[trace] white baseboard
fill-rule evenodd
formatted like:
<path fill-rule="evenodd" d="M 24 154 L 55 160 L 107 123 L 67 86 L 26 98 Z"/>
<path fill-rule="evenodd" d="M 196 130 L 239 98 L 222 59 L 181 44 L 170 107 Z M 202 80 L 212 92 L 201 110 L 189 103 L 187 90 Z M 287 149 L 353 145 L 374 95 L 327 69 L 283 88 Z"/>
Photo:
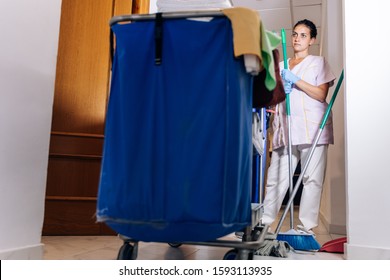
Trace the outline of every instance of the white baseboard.
<path fill-rule="evenodd" d="M 0 260 L 42 260 L 43 258 L 43 244 L 38 244 L 36 245 L 28 246 L 0 251 Z"/>
<path fill-rule="evenodd" d="M 345 256 L 347 260 L 389 260 L 390 258 L 390 249 L 381 248 L 375 247 L 368 247 L 355 245 L 346 243 L 344 246 L 345 252 Z"/>

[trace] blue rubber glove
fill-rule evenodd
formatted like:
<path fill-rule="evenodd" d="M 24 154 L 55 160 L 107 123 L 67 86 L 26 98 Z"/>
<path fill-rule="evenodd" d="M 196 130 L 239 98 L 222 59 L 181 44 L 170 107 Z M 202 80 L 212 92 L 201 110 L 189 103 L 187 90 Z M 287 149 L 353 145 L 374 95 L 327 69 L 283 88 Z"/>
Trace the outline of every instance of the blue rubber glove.
<path fill-rule="evenodd" d="M 290 82 L 290 83 L 294 84 L 301 79 L 290 71 L 291 70 L 286 69 L 282 69 L 281 75 L 284 81 Z"/>
<path fill-rule="evenodd" d="M 293 84 L 289 82 L 285 81 L 283 85 L 284 85 L 284 88 L 285 94 L 289 94 L 291 93 Z"/>

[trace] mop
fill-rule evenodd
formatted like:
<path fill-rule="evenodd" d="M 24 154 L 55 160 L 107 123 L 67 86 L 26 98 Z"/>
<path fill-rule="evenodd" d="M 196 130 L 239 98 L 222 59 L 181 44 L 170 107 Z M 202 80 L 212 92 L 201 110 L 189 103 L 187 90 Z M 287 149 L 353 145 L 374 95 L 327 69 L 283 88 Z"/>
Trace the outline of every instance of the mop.
<path fill-rule="evenodd" d="M 280 233 L 281 227 L 285 219 L 290 206 L 291 206 L 298 190 L 311 159 L 314 151 L 322 133 L 332 108 L 333 104 L 341 86 L 344 76 L 344 69 L 341 74 L 332 97 L 329 103 L 311 147 L 308 158 L 304 165 L 301 173 L 294 187 L 293 192 L 289 199 L 285 209 L 279 222 L 276 229 L 275 234 L 268 236 L 262 247 L 256 251 L 256 255 L 268 256 L 287 257 L 287 251 L 292 248 L 296 250 L 311 251 L 318 251 L 321 247 L 312 234 L 290 233 Z"/>
<path fill-rule="evenodd" d="M 286 94 L 286 110 L 288 130 L 288 156 L 289 178 L 289 194 L 290 198 L 293 192 L 293 180 L 292 159 L 292 154 L 291 121 L 291 112 L 290 97 L 290 93 Z M 286 41 L 286 37 L 285 30 L 281 28 L 282 47 L 283 51 L 284 65 L 284 69 L 288 69 L 287 54 Z M 292 203 L 290 207 L 290 229 L 294 229 L 294 204 Z"/>
<path fill-rule="evenodd" d="M 292 158 L 292 152 L 291 129 L 291 120 L 290 97 L 290 93 L 286 93 L 286 111 L 287 121 L 288 143 L 288 156 L 289 178 L 289 196 L 291 197 L 293 190 L 293 181 Z M 263 248 L 263 250 L 268 251 L 268 249 L 274 250 L 272 254 L 280 257 L 284 256 L 290 248 L 287 243 L 285 246 L 280 246 L 276 240 L 272 244 L 268 244 L 268 248 Z M 281 37 L 284 62 L 284 69 L 288 69 L 287 53 L 286 42 L 286 38 L 285 29 L 281 29 Z M 290 230 L 293 230 L 294 226 L 294 206 L 292 203 L 290 207 Z M 277 250 L 276 248 L 277 245 Z"/>

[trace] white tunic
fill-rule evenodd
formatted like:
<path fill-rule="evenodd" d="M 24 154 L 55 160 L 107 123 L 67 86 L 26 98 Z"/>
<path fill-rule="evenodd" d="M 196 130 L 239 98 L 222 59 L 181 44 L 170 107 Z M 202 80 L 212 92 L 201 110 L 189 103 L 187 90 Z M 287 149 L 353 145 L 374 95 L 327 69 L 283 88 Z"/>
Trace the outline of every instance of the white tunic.
<path fill-rule="evenodd" d="M 291 131 L 292 145 L 312 144 L 315 136 L 316 135 L 328 105 L 327 101 L 322 103 L 312 98 L 295 86 L 294 86 L 290 95 Z M 327 62 L 323 57 L 310 55 L 305 58 L 290 71 L 303 80 L 313 85 L 318 86 L 327 82 L 331 87 L 335 78 Z M 286 110 L 286 104 L 285 101 L 276 106 L 274 119 L 272 127 L 274 132 L 272 144 L 274 149 L 288 145 L 288 136 Z M 329 116 L 318 143 L 318 145 L 325 144 L 333 144 L 333 132 L 332 113 Z M 284 69 L 283 62 L 280 62 L 280 69 Z"/>

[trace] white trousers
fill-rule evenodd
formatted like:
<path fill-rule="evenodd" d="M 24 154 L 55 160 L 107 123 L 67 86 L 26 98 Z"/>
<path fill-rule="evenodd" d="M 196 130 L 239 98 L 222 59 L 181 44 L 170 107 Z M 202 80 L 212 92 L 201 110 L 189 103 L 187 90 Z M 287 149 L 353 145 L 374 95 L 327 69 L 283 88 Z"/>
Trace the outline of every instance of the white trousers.
<path fill-rule="evenodd" d="M 306 229 L 311 229 L 318 226 L 318 218 L 323 184 L 326 170 L 327 154 L 328 145 L 319 145 L 315 149 L 302 181 L 304 187 L 302 192 L 299 211 L 299 220 Z M 289 188 L 289 166 L 288 151 L 287 147 L 283 147 L 272 152 L 270 167 L 268 168 L 267 179 L 264 202 L 264 211 L 261 223 L 270 225 L 274 222 L 281 207 L 284 198 Z M 296 146 L 292 146 L 292 169 L 295 170 L 299 160 L 301 160 L 301 165 L 303 169 L 310 152 L 311 145 L 300 145 Z"/>

